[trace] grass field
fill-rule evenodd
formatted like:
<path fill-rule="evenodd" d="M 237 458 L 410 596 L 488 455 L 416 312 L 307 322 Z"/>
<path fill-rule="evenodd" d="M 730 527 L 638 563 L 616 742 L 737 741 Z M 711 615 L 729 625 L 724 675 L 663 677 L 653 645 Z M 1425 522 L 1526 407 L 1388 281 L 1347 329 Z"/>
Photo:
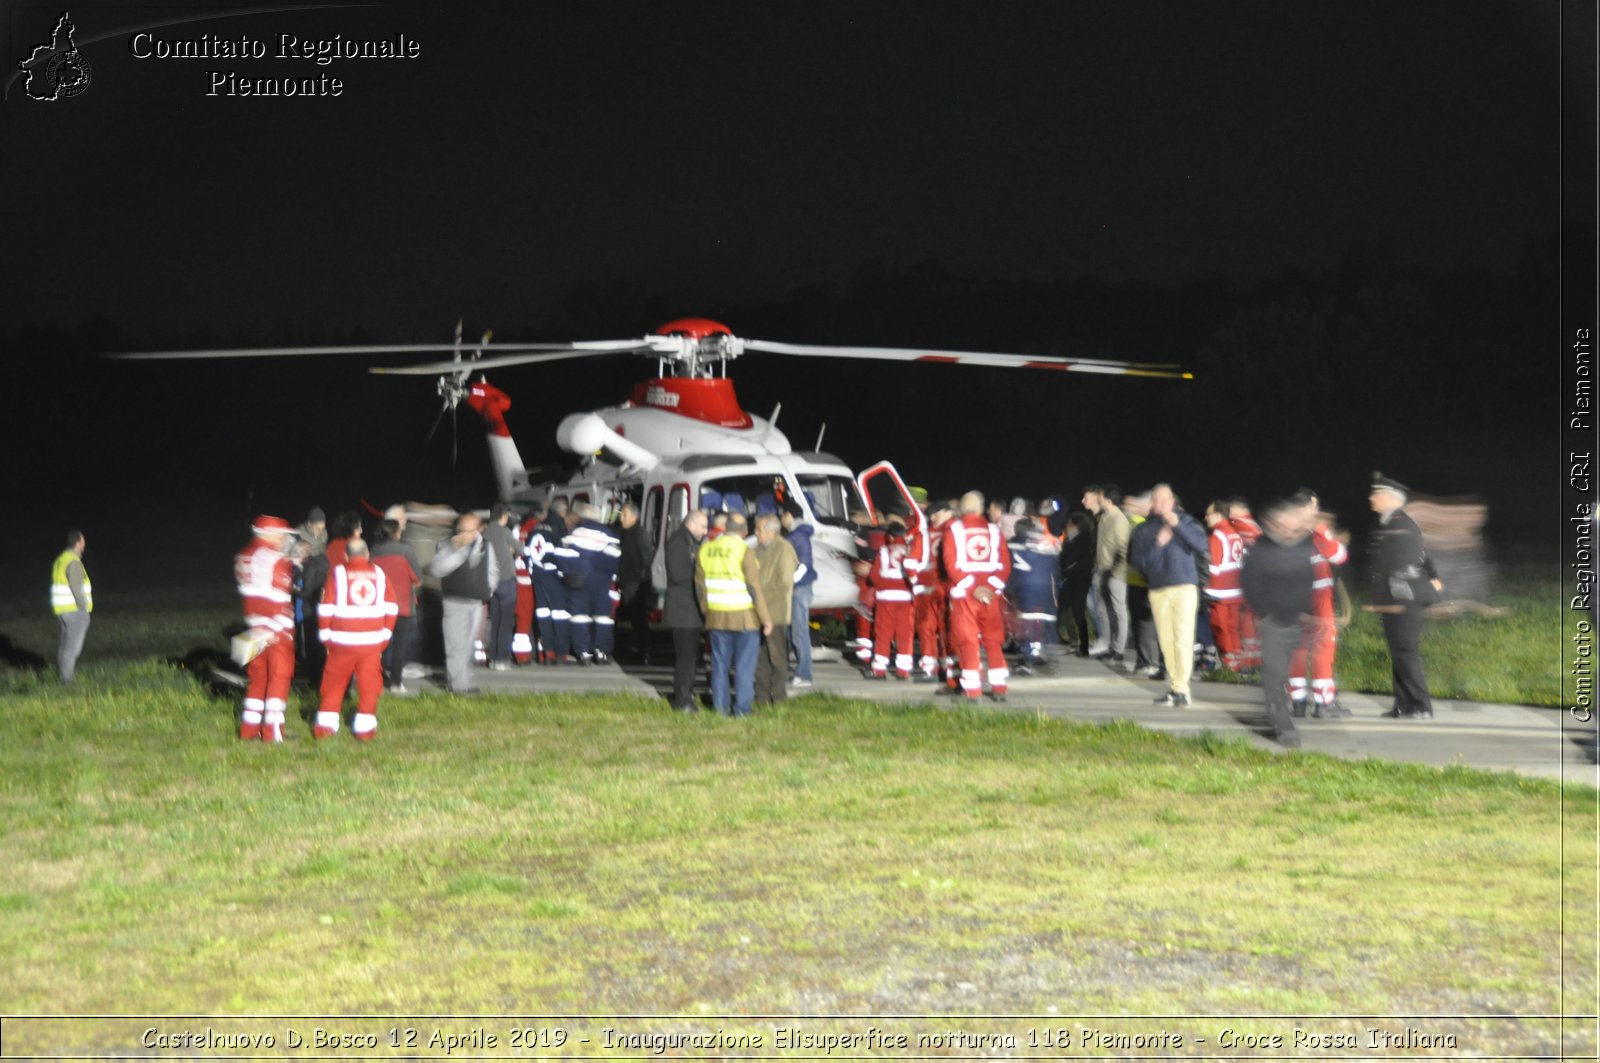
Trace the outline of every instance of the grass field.
<path fill-rule="evenodd" d="M 670 714 L 655 700 L 428 696 L 384 703 L 378 743 L 296 741 L 277 749 L 235 741 L 233 701 L 217 698 L 150 652 L 213 643 L 235 607 L 223 597 L 196 604 L 178 598 L 144 605 L 142 632 L 120 634 L 114 597 L 99 611 L 77 689 L 5 671 L 0 754 L 0 1013 L 537 1013 L 592 1011 L 664 1013 L 1475 1015 L 1431 1022 L 1486 1055 L 1556 1052 L 1557 1020 L 1491 1018 L 1593 1011 L 1595 992 L 1596 798 L 1592 790 L 1479 772 L 1265 754 L 1229 741 L 1177 741 L 1128 726 L 1082 727 L 1034 717 L 805 698 L 743 722 Z M 1592 1022 L 1565 1042 L 1593 1055 Z M 1324 1019 L 1320 1028 L 1359 1031 L 1371 1021 Z M 8 1052 L 62 1048 L 8 1038 Z"/>

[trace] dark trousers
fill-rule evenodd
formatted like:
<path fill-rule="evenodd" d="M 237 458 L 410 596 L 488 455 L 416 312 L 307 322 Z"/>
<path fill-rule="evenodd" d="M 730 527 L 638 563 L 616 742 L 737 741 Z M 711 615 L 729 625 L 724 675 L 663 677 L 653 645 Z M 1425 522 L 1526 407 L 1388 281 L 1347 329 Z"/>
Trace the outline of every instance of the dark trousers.
<path fill-rule="evenodd" d="M 671 627 L 674 649 L 674 681 L 672 702 L 673 708 L 686 709 L 697 706 L 694 695 L 695 679 L 702 639 L 702 630 L 697 627 Z"/>
<path fill-rule="evenodd" d="M 1296 730 L 1290 714 L 1288 684 L 1291 657 L 1301 638 L 1301 626 L 1299 622 L 1283 624 L 1265 615 L 1257 617 L 1257 626 L 1262 648 L 1261 681 L 1269 720 L 1275 734 Z"/>
<path fill-rule="evenodd" d="M 615 629 L 612 612 L 614 603 L 611 597 L 610 582 L 591 579 L 579 588 L 566 587 L 568 608 L 570 612 L 570 649 L 573 654 L 581 656 L 599 653 L 609 656 L 613 654 Z"/>
<path fill-rule="evenodd" d="M 382 663 L 387 685 L 394 686 L 402 683 L 404 666 L 409 663 L 412 631 L 414 620 L 414 616 L 398 616 L 391 638 L 382 655 Z"/>
<path fill-rule="evenodd" d="M 649 613 L 654 603 L 654 588 L 647 579 L 633 587 L 625 590 L 618 617 L 624 624 L 619 634 L 626 638 L 626 644 L 631 651 L 641 656 L 648 656 L 650 646 Z"/>
<path fill-rule="evenodd" d="M 1392 680 L 1396 708 L 1402 711 L 1432 710 L 1431 696 L 1428 691 L 1420 651 L 1420 637 L 1423 620 L 1422 610 L 1415 606 L 1407 606 L 1404 612 L 1382 614 L 1382 624 L 1392 663 Z"/>
<path fill-rule="evenodd" d="M 1063 584 L 1062 601 L 1064 617 L 1074 631 L 1080 655 L 1087 655 L 1090 643 L 1091 634 L 1087 611 L 1087 597 L 1090 592 L 1090 586 L 1087 582 L 1083 583 L 1072 582 Z"/>
<path fill-rule="evenodd" d="M 1195 641 L 1200 650 L 1215 652 L 1217 645 L 1211 626 L 1208 604 L 1202 593 L 1199 607 L 1197 611 L 1195 625 Z"/>
<path fill-rule="evenodd" d="M 489 602 L 489 621 L 485 648 L 489 661 L 510 661 L 512 651 L 512 641 L 515 631 L 516 585 L 514 576 L 503 580 L 495 587 Z"/>
<path fill-rule="evenodd" d="M 296 646 L 300 657 L 301 673 L 308 678 L 314 686 L 319 686 L 326 658 L 326 649 L 319 637 L 317 617 L 317 602 L 302 600 L 303 616 L 297 621 Z"/>
<path fill-rule="evenodd" d="M 756 667 L 754 700 L 758 704 L 772 704 L 784 701 L 787 693 L 788 673 L 788 649 L 789 625 L 774 625 L 771 634 L 764 637 Z"/>
<path fill-rule="evenodd" d="M 1155 623 L 1151 607 L 1148 587 L 1130 584 L 1127 589 L 1127 607 L 1130 624 L 1133 630 L 1136 655 L 1135 667 L 1141 669 L 1162 665 L 1162 657 Z"/>
<path fill-rule="evenodd" d="M 535 616 L 541 652 L 564 658 L 570 651 L 570 628 L 565 589 L 558 575 L 537 565 L 532 572 L 535 594 Z"/>

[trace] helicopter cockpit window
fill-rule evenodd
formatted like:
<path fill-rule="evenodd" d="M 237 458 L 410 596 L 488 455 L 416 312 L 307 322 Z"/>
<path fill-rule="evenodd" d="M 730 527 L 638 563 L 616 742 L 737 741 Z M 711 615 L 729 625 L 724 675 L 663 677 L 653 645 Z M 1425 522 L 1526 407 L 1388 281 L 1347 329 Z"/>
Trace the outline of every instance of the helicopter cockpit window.
<path fill-rule="evenodd" d="M 819 522 L 830 525 L 841 526 L 847 523 L 850 513 L 864 508 L 856 483 L 846 475 L 803 475 L 798 476 L 799 484 Z"/>

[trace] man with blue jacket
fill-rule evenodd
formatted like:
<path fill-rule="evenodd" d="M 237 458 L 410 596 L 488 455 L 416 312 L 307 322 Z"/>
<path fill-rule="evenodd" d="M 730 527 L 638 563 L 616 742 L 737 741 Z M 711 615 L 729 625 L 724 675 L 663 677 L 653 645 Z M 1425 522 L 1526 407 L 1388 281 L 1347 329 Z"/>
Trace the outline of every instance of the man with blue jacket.
<path fill-rule="evenodd" d="M 1161 483 L 1151 490 L 1149 517 L 1134 531 L 1129 548 L 1129 562 L 1143 573 L 1149 585 L 1149 598 L 1161 650 L 1165 660 L 1170 690 L 1155 703 L 1183 708 L 1190 704 L 1190 681 L 1193 667 L 1195 624 L 1202 570 L 1196 558 L 1209 558 L 1207 533 L 1196 520 L 1181 510 L 1169 484 Z"/>
<path fill-rule="evenodd" d="M 809 618 L 817 575 L 815 570 L 812 537 L 815 530 L 813 525 L 802 521 L 799 506 L 791 501 L 780 516 L 785 536 L 795 551 L 799 562 L 793 590 L 791 619 L 788 636 L 797 664 L 790 685 L 801 690 L 813 686 L 811 636 Z"/>
<path fill-rule="evenodd" d="M 1059 642 L 1057 627 L 1057 590 L 1060 580 L 1060 551 L 1053 538 L 1030 518 L 1024 517 L 1016 523 L 1014 536 L 1010 543 L 1012 559 L 1012 573 L 1006 589 L 1006 596 L 1012 604 L 1018 624 L 1016 635 L 1023 656 L 1015 673 L 1022 675 L 1031 674 L 1033 669 L 1051 663 L 1045 656 L 1045 647 Z"/>
<path fill-rule="evenodd" d="M 607 525 L 601 522 L 598 508 L 587 501 L 572 504 L 569 516 L 570 530 L 562 542 L 558 563 L 570 613 L 570 633 L 571 650 L 580 665 L 605 664 L 610 661 L 614 643 L 614 606 L 621 596 L 613 589 L 621 557 L 620 542 Z"/>

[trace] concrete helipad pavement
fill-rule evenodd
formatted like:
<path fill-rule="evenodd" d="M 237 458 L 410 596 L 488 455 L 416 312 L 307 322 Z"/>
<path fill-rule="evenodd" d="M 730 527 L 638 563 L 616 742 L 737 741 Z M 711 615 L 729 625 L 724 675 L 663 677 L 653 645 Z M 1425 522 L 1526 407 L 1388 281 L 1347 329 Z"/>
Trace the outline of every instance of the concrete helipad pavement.
<path fill-rule="evenodd" d="M 1595 723 L 1581 724 L 1563 710 L 1437 699 L 1433 720 L 1383 719 L 1390 699 L 1345 692 L 1339 697 L 1353 715 L 1335 720 L 1299 719 L 1303 751 L 1351 759 L 1377 758 L 1438 766 L 1461 765 L 1600 786 Z M 935 686 L 891 680 L 870 681 L 840 659 L 816 662 L 814 691 L 888 702 L 927 702 L 965 711 L 1023 711 L 1083 722 L 1127 720 L 1156 731 L 1180 735 L 1214 734 L 1239 736 L 1264 749 L 1283 750 L 1270 735 L 1257 686 L 1196 682 L 1191 707 L 1183 710 L 1152 704 L 1166 684 L 1116 670 L 1100 662 L 1070 657 L 1043 674 L 1014 678 L 1006 705 L 985 700 L 968 706 L 959 698 L 937 695 Z M 519 668 L 504 672 L 475 669 L 475 680 L 486 693 L 623 693 L 647 697 L 664 695 L 671 687 L 671 665 L 611 665 L 600 667 Z M 430 677 L 417 685 L 437 686 Z"/>
<path fill-rule="evenodd" d="M 1582 727 L 1562 710 L 1435 699 L 1435 717 L 1430 720 L 1383 719 L 1391 699 L 1342 692 L 1339 699 L 1353 714 L 1337 720 L 1297 719 L 1303 751 L 1354 759 L 1373 757 L 1441 766 L 1456 764 L 1597 784 L 1594 722 Z M 1128 720 L 1151 729 L 1179 735 L 1210 733 L 1241 736 L 1264 749 L 1283 749 L 1270 735 L 1259 686 L 1195 682 L 1192 707 L 1179 709 L 1152 704 L 1166 689 L 1166 683 L 1135 677 L 1094 661 L 1069 657 L 1049 673 L 1015 679 L 1003 709 L 1041 712 L 1052 717 L 1091 722 Z M 818 673 L 818 685 L 854 696 L 893 701 L 924 700 L 930 687 L 866 679 L 840 663 Z M 979 704 L 1002 709 L 986 699 Z"/>

